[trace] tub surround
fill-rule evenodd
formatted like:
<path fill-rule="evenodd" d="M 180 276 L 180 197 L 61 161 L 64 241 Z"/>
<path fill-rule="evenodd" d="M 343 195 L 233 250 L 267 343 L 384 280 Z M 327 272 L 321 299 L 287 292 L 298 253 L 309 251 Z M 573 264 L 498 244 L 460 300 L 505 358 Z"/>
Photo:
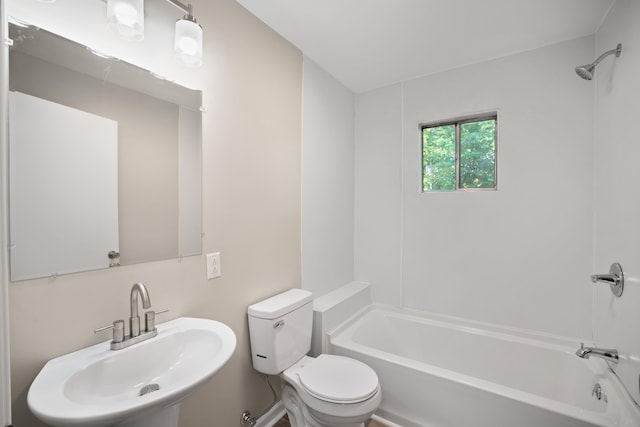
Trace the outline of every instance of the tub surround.
<path fill-rule="evenodd" d="M 373 301 L 568 337 L 578 342 L 592 340 L 597 347 L 618 349 L 621 357 L 614 370 L 639 404 L 640 343 L 636 327 L 640 322 L 640 288 L 634 279 L 640 270 L 638 220 L 640 209 L 634 186 L 640 178 L 634 160 L 640 155 L 634 129 L 640 101 L 629 94 L 639 91 L 640 57 L 638 53 L 640 4 L 632 0 L 615 1 L 609 13 L 595 35 L 415 79 L 356 95 L 355 168 L 355 279 L 371 283 Z M 498 110 L 498 192 L 420 193 L 419 124 L 477 112 Z M 589 281 L 590 274 L 606 272 L 612 262 L 621 262 L 629 279 L 621 299 L 612 296 L 608 286 L 594 285 Z M 577 77 L 573 69 L 620 43 L 624 46 L 621 57 L 601 62 L 592 82 Z"/>
<path fill-rule="evenodd" d="M 612 262 L 618 262 L 623 266 L 626 278 L 624 292 L 620 298 L 613 297 L 607 286 L 593 286 L 593 339 L 598 347 L 618 349 L 621 357 L 618 364 L 612 367 L 635 399 L 640 405 L 640 390 L 638 380 L 640 373 L 640 340 L 637 335 L 640 322 L 640 285 L 637 279 L 640 268 L 638 219 L 640 215 L 640 202 L 635 195 L 637 191 L 636 184 L 640 178 L 635 160 L 640 156 L 640 145 L 636 136 L 637 118 L 640 108 L 640 98 L 630 95 L 640 93 L 640 50 L 640 2 L 631 0 L 617 0 L 596 36 L 595 51 L 600 52 L 613 48 L 618 43 L 623 43 L 622 55 L 614 60 L 608 59 L 599 64 L 592 82 L 596 103 L 595 141 L 594 254 L 594 265 L 592 273 L 606 272 Z M 612 210 L 606 206 L 619 206 Z"/>
<path fill-rule="evenodd" d="M 368 306 L 372 303 L 371 296 L 370 285 L 362 282 L 351 282 L 313 300 L 313 328 L 311 350 L 310 355 L 315 357 L 327 350 L 327 343 L 328 333 L 342 324 L 346 320 Z"/>
<path fill-rule="evenodd" d="M 356 192 L 355 279 L 371 283 L 373 301 L 570 337 L 588 337 L 591 333 L 591 298 L 593 203 L 593 87 L 575 75 L 574 68 L 593 56 L 594 37 L 585 37 L 392 85 L 356 96 Z M 493 110 L 498 112 L 497 191 L 421 192 L 420 125 Z"/>

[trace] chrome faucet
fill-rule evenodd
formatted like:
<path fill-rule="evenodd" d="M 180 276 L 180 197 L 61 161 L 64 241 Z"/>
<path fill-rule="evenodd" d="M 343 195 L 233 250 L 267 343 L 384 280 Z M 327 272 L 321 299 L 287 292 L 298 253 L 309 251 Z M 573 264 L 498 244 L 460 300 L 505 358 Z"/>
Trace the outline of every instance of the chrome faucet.
<path fill-rule="evenodd" d="M 584 347 L 584 343 L 581 343 L 581 347 L 577 350 L 575 354 L 579 357 L 586 359 L 588 359 L 591 357 L 595 357 L 600 358 L 613 363 L 618 363 L 619 359 L 618 351 L 614 349 L 604 349 L 589 347 Z"/>
<path fill-rule="evenodd" d="M 139 296 L 142 300 L 142 307 L 148 310 L 151 306 L 149 294 L 144 284 L 138 282 L 132 286 L 130 294 L 130 306 L 129 335 L 125 335 L 124 330 L 124 320 L 115 320 L 112 325 L 105 326 L 94 330 L 94 333 L 105 330 L 113 329 L 113 339 L 110 346 L 111 350 L 119 350 L 154 337 L 158 334 L 155 324 L 155 315 L 168 312 L 168 309 L 158 311 L 150 310 L 145 312 L 145 323 L 144 330 L 141 334 L 138 306 L 138 302 Z"/>
<path fill-rule="evenodd" d="M 130 296 L 130 317 L 129 321 L 130 327 L 130 337 L 132 338 L 140 335 L 140 319 L 138 313 L 138 295 L 140 295 L 142 299 L 142 305 L 144 309 L 149 309 L 151 306 L 150 298 L 147 290 L 144 284 L 139 282 L 132 285 Z"/>

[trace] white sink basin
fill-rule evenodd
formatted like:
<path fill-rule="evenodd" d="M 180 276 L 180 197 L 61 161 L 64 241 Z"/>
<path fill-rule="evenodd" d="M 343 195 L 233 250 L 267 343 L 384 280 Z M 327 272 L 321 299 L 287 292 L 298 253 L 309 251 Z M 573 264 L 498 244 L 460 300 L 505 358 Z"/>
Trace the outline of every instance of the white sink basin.
<path fill-rule="evenodd" d="M 236 348 L 236 337 L 232 330 L 224 324 L 213 320 L 190 318 L 179 318 L 157 326 L 158 336 L 119 351 L 111 351 L 108 341 L 50 360 L 43 368 L 30 387 L 27 400 L 30 409 L 41 420 L 54 426 L 110 426 L 144 413 L 176 404 L 213 376 L 227 363 Z M 152 390 L 158 385 L 159 389 L 141 395 L 141 390 L 146 386 Z"/>

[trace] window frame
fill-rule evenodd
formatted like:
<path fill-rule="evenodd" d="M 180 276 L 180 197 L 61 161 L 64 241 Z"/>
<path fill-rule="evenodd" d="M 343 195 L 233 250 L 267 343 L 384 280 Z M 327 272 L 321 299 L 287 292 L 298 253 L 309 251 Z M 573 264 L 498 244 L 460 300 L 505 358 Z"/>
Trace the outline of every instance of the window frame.
<path fill-rule="evenodd" d="M 478 191 L 497 191 L 498 187 L 498 111 L 492 111 L 492 112 L 470 115 L 458 118 L 419 124 L 420 136 L 420 157 L 421 181 L 420 188 L 422 194 L 435 193 L 454 193 L 460 191 L 465 192 L 469 191 L 473 192 Z M 461 125 L 471 123 L 492 120 L 495 122 L 494 133 L 494 187 L 476 187 L 464 188 L 460 187 L 460 143 Z M 425 172 L 424 163 L 424 129 L 448 126 L 455 126 L 455 188 L 452 190 L 433 190 L 429 191 L 424 189 L 424 176 Z"/>

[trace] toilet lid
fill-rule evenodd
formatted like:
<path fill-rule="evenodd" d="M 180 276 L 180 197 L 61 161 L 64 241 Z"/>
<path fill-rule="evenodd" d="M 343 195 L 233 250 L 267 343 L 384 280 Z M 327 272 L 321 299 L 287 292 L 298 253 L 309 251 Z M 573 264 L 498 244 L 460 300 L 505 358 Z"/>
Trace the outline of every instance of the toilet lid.
<path fill-rule="evenodd" d="M 365 401 L 374 395 L 378 390 L 378 378 L 375 372 L 368 365 L 356 360 L 339 356 L 322 354 L 316 358 L 314 362 L 303 368 L 299 373 L 300 383 L 307 392 L 317 398 L 325 401 L 337 403 L 355 403 Z"/>

